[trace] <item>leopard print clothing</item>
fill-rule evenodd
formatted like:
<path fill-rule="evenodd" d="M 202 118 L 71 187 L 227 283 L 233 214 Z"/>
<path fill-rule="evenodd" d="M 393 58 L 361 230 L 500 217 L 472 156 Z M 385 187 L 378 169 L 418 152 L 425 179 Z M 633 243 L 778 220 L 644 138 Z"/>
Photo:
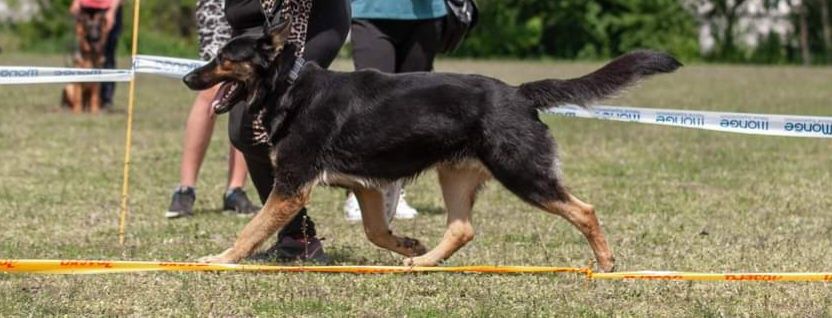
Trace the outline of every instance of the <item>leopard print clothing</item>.
<path fill-rule="evenodd" d="M 286 0 L 283 5 L 280 12 L 282 19 L 292 19 L 292 23 L 290 27 L 290 34 L 287 42 L 292 43 L 298 48 L 295 54 L 298 57 L 302 57 L 305 45 L 309 19 L 313 4 L 313 0 Z M 269 0 L 261 0 L 268 2 Z"/>
<path fill-rule="evenodd" d="M 197 26 L 199 38 L 199 55 L 202 60 L 208 61 L 214 58 L 221 47 L 222 47 L 231 39 L 231 28 L 225 17 L 224 8 L 224 0 L 197 0 L 196 11 Z"/>
<path fill-rule="evenodd" d="M 290 26 L 290 35 L 286 42 L 293 43 L 297 49 L 295 52 L 296 57 L 302 58 L 304 50 L 310 14 L 312 9 L 313 0 L 284 0 L 280 13 L 282 20 L 291 19 L 292 23 Z M 252 129 L 254 134 L 254 138 L 257 143 L 272 146 L 270 142 L 268 129 L 265 126 L 265 117 L 268 109 L 264 108 L 255 116 L 252 125 Z M 264 8 L 268 8 L 267 12 L 271 12 L 274 5 L 275 0 L 261 0 L 261 4 Z M 268 22 L 272 17 L 266 17 Z"/>

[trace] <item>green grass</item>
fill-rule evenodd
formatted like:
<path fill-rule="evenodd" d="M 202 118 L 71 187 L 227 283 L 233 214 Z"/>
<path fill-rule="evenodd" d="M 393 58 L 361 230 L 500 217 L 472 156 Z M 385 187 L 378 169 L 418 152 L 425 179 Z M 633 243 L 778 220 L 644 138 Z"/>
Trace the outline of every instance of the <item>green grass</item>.
<path fill-rule="evenodd" d="M 566 181 L 575 194 L 596 206 L 621 270 L 740 271 L 832 271 L 832 174 L 832 145 L 829 140 L 752 136 L 604 121 L 545 117 L 559 143 Z M 0 312 L 2 316 L 302 316 L 313 317 L 350 316 L 390 317 L 537 316 L 707 316 L 832 316 L 832 292 L 825 283 L 697 283 L 657 281 L 587 281 L 576 275 L 379 275 L 154 273 L 87 276 L 0 275 Z M 184 121 L 194 95 L 174 80 L 143 76 L 138 82 L 131 175 L 131 205 L 127 246 L 119 246 L 117 238 L 125 115 L 75 116 L 56 111 L 60 85 L 0 86 L 0 258 L 61 258 L 187 261 L 227 248 L 246 221 L 218 213 L 225 175 L 227 144 L 225 117 L 220 119 L 199 181 L 196 217 L 168 222 L 162 216 L 177 180 Z M 658 77 L 608 103 L 637 106 L 830 116 L 832 69 L 692 65 L 673 75 Z M 476 239 L 447 262 L 451 265 L 489 264 L 583 266 L 593 257 L 583 237 L 564 221 L 524 205 L 496 183 L 489 184 L 475 208 Z M 371 246 L 359 226 L 342 220 L 343 190 L 317 188 L 310 208 L 326 247 L 339 264 L 398 265 L 402 258 Z M 575 76 L 598 66 L 568 63 L 440 61 L 438 70 L 486 74 L 513 83 L 542 78 Z M 394 222 L 395 230 L 435 244 L 443 232 L 444 216 L 434 173 L 428 173 L 409 187 L 408 200 L 423 212 L 416 220 Z M 0 65 L 60 65 L 61 57 L 0 55 Z M 117 100 L 126 101 L 126 85 L 120 85 Z M 339 61 L 336 68 L 349 69 L 349 61 Z"/>

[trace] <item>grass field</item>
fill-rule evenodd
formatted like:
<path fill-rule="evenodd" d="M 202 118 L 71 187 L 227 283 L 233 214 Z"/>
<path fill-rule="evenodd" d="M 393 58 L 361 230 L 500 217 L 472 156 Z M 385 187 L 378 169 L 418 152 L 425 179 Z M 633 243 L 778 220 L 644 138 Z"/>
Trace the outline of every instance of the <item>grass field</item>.
<path fill-rule="evenodd" d="M 740 271 L 832 271 L 832 143 L 828 140 L 749 136 L 626 123 L 546 117 L 559 144 L 566 179 L 575 194 L 596 206 L 621 270 Z M 46 276 L 0 275 L 0 316 L 275 316 L 450 317 L 473 316 L 706 316 L 796 316 L 805 317 L 832 316 L 832 289 L 823 283 L 702 283 L 638 281 L 587 281 L 576 275 L 505 276 L 444 274 L 372 276 L 300 274 L 194 274 L 163 273 L 89 276 Z M 194 95 L 177 81 L 144 76 L 139 81 L 135 120 L 128 245 L 118 245 L 117 227 L 125 121 L 124 113 L 79 117 L 56 111 L 60 85 L 0 86 L 0 258 L 59 258 L 188 261 L 227 248 L 246 220 L 218 213 L 225 177 L 227 142 L 224 118 L 220 119 L 198 186 L 197 215 L 190 219 L 169 221 L 162 218 L 177 180 L 184 121 Z M 693 65 L 673 75 L 656 78 L 609 103 L 637 106 L 832 116 L 832 69 Z M 564 221 L 523 204 L 494 182 L 481 194 L 474 216 L 478 237 L 447 262 L 451 265 L 489 264 L 583 266 L 593 257 L 583 237 Z M 360 225 L 347 223 L 342 217 L 343 190 L 317 189 L 310 207 L 327 250 L 338 264 L 400 265 L 399 256 L 375 248 L 365 239 Z M 493 61 L 487 62 L 441 61 L 438 70 L 486 74 L 513 83 L 542 78 L 575 76 L 599 66 L 588 64 Z M 394 222 L 395 230 L 436 244 L 444 228 L 441 198 L 432 172 L 410 185 L 407 199 L 423 213 L 415 220 Z M 61 65 L 61 57 L 0 55 L 0 65 Z M 119 101 L 126 101 L 126 84 L 118 90 Z M 342 60 L 336 68 L 348 70 L 350 63 Z"/>

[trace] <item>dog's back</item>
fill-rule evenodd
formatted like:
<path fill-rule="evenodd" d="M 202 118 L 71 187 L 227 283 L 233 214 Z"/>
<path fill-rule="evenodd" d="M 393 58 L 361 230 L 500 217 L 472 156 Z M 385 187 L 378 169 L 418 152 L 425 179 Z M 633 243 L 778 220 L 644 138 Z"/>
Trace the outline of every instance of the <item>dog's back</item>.
<path fill-rule="evenodd" d="M 649 75 L 676 70 L 681 64 L 667 55 L 648 51 L 640 51 L 620 57 L 594 73 L 572 80 L 546 80 L 511 86 L 492 78 L 476 75 L 433 73 L 386 74 L 371 70 L 346 73 L 328 71 L 314 67 L 295 84 L 290 94 L 304 111 L 294 119 L 290 129 L 305 132 L 309 143 L 325 145 L 322 165 L 345 173 L 390 180 L 411 176 L 439 162 L 479 158 L 495 147 L 544 147 L 547 142 L 546 126 L 539 121 L 537 109 L 551 107 L 569 103 L 583 105 L 605 98 Z M 518 140 L 529 136 L 539 139 L 529 143 Z M 276 139 L 292 132 L 284 130 Z"/>

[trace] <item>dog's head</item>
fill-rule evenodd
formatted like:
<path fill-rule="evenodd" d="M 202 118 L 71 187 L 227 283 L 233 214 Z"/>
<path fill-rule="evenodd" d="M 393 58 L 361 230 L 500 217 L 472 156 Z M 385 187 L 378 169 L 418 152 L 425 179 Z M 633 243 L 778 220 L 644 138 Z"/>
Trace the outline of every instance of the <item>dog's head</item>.
<path fill-rule="evenodd" d="M 94 49 L 103 44 L 105 37 L 106 18 L 104 11 L 82 11 L 76 19 L 76 33 L 83 36 L 80 38 L 84 40 L 93 47 L 90 48 Z"/>
<path fill-rule="evenodd" d="M 188 73 L 183 79 L 186 85 L 193 90 L 204 90 L 222 83 L 212 105 L 214 112 L 220 114 L 227 112 L 239 102 L 245 100 L 246 105 L 250 111 L 254 108 L 259 108 L 265 96 L 275 86 L 276 76 L 282 67 L 277 57 L 283 51 L 288 38 L 291 21 L 284 21 L 276 26 L 268 28 L 263 37 L 242 36 L 233 39 L 220 49 L 215 58 L 207 64 Z"/>

